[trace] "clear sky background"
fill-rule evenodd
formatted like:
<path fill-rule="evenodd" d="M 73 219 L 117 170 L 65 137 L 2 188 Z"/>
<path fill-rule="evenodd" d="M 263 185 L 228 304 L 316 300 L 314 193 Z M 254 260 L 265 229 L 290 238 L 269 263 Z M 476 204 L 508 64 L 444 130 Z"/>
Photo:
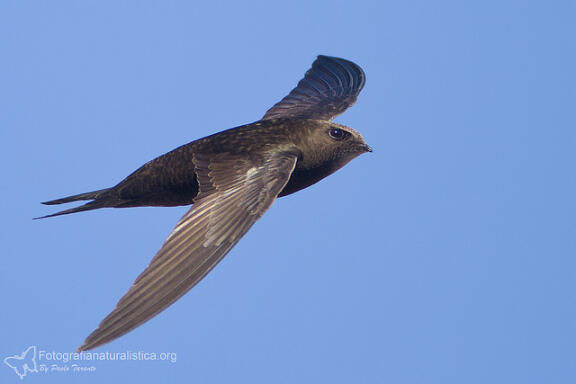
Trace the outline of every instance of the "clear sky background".
<path fill-rule="evenodd" d="M 176 352 L 178 361 L 95 362 L 96 372 L 28 373 L 23 382 L 51 383 L 160 382 L 215 383 L 576 383 L 576 180 L 575 1 L 208 1 L 4 1 L 0 3 L 0 76 L 1 248 L 0 383 L 21 382 L 1 360 L 34 345 L 41 351 L 72 352 L 109 312 L 148 263 L 186 208 L 108 209 L 37 221 L 30 218 L 57 211 L 39 202 L 112 186 L 145 162 L 191 140 L 256 120 L 293 88 L 318 54 L 346 57 L 364 67 L 368 82 L 356 105 L 335 120 L 359 130 L 374 149 L 319 184 L 278 201 L 210 275 L 173 306 L 137 330 L 95 351 Z"/>

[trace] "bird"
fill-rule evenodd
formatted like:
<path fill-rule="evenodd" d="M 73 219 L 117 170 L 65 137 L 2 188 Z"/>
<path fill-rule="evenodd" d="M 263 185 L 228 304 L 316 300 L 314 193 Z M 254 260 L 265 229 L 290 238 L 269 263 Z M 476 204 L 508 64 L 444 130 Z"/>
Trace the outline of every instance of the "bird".
<path fill-rule="evenodd" d="M 320 55 L 291 92 L 268 110 L 259 121 L 229 129 L 191 142 L 147 162 L 113 187 L 42 202 L 51 205 L 90 200 L 83 205 L 37 218 L 41 219 L 102 208 L 117 208 L 151 206 L 192 206 L 178 222 L 144 271 L 140 274 L 112 311 L 86 339 L 76 352 L 89 350 L 110 342 L 138 327 L 168 307 L 186 293 L 208 274 L 269 208 L 276 199 L 306 188 L 333 173 L 361 154 L 373 151 L 358 131 L 331 120 L 354 104 L 366 81 L 365 73 L 357 64 L 342 58 Z"/>

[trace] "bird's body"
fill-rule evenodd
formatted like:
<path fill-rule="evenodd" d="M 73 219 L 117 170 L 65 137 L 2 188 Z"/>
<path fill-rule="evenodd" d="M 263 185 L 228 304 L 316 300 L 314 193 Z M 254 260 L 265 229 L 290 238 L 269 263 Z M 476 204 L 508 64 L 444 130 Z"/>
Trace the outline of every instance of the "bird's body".
<path fill-rule="evenodd" d="M 145 271 L 138 278 L 113 311 L 88 338 L 79 350 L 90 349 L 115 339 L 146 321 L 167 307 L 201 280 L 226 254 L 270 206 L 277 197 L 288 195 L 311 185 L 332 173 L 360 154 L 371 151 L 359 133 L 348 127 L 331 122 L 332 118 L 343 111 L 353 103 L 364 84 L 364 73 L 357 65 L 342 59 L 319 56 L 305 76 L 291 93 L 268 111 L 262 120 L 220 132 L 181 146 L 145 164 L 113 187 L 51 201 L 44 203 L 50 205 L 82 200 L 92 200 L 84 205 L 43 217 L 49 217 L 106 207 L 122 208 L 127 207 L 193 205 L 179 222 Z"/>
<path fill-rule="evenodd" d="M 80 200 L 94 200 L 88 204 L 45 217 L 50 217 L 87 210 L 109 207 L 119 208 L 147 206 L 173 206 L 192 205 L 198 192 L 198 182 L 195 169 L 194 154 L 226 153 L 236 156 L 256 156 L 261 153 L 279 151 L 292 151 L 298 158 L 294 171 L 284 189 L 280 192 L 279 197 L 293 193 L 315 183 L 341 167 L 340 159 L 330 159 L 330 153 L 317 153 L 313 141 L 308 140 L 312 131 L 344 126 L 331 122 L 306 119 L 275 119 L 261 121 L 226 130 L 189 143 L 179 147 L 145 164 L 112 188 L 76 195 L 44 203 L 48 205 L 60 204 Z"/>

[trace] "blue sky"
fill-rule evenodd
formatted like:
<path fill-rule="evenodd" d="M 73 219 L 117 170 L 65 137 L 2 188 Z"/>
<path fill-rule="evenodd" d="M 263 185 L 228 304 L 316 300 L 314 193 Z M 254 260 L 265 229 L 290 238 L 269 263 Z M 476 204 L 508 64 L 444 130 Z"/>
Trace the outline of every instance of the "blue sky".
<path fill-rule="evenodd" d="M 3 294 L 0 358 L 19 354 L 32 345 L 45 352 L 72 352 L 109 312 L 152 257 L 186 208 L 107 209 L 39 221 L 30 218 L 55 212 L 38 202 L 113 185 L 145 162 L 191 140 L 256 120 L 292 89 L 319 53 L 347 58 L 364 67 L 368 82 L 356 105 L 335 120 L 359 130 L 374 149 L 319 184 L 278 201 L 212 273 L 172 307 L 139 328 L 96 352 L 176 352 L 178 361 L 102 361 L 86 364 L 96 371 L 29 373 L 22 381 L 49 383 L 124 381 L 214 383 L 574 383 L 576 379 L 576 249 L 575 106 L 574 2 L 498 1 L 291 2 L 79 1 L 5 1 L 0 4 L 0 120 L 2 212 L 0 282 Z M 0 382 L 21 382 L 10 368 L 0 363 Z"/>

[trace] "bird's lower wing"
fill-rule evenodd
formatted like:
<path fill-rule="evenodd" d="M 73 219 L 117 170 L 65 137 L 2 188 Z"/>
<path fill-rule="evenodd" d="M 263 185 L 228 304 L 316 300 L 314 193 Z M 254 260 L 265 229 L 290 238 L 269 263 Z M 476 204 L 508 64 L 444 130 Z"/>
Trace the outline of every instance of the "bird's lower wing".
<path fill-rule="evenodd" d="M 139 326 L 169 306 L 194 286 L 217 264 L 271 205 L 288 181 L 298 158 L 293 153 L 279 153 L 256 159 L 225 154 L 195 155 L 194 159 L 200 190 L 193 206 L 180 220 L 150 264 L 136 280 L 131 288 L 121 299 L 115 308 L 88 337 L 78 351 L 91 349 L 111 341 Z"/>

